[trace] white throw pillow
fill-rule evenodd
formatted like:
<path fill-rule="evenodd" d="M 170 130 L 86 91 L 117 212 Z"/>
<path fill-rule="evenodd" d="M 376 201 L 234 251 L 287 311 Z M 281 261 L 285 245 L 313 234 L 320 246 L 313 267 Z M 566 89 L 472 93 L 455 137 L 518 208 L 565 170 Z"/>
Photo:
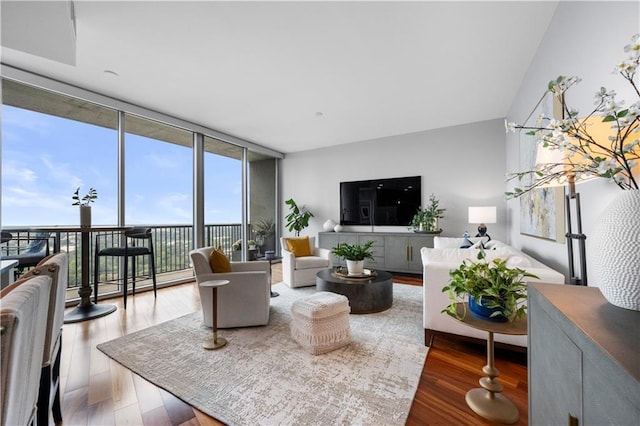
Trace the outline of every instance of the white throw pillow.
<path fill-rule="evenodd" d="M 428 248 L 423 251 L 423 262 L 437 262 L 461 264 L 463 260 L 467 259 L 471 261 L 476 261 L 479 250 L 454 248 L 432 249 Z"/>
<path fill-rule="evenodd" d="M 441 237 L 436 236 L 434 239 L 434 249 L 455 248 L 460 248 L 464 240 L 463 238 Z"/>

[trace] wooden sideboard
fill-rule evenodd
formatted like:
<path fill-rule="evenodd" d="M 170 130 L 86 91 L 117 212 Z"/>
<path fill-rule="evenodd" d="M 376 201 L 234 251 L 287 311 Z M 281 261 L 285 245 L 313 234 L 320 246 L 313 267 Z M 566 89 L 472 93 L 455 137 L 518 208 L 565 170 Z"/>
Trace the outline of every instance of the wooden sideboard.
<path fill-rule="evenodd" d="M 372 247 L 375 261 L 366 260 L 366 267 L 383 270 L 399 272 L 422 273 L 422 264 L 420 252 L 421 247 L 433 247 L 433 241 L 434 235 L 408 232 L 401 233 L 381 232 L 320 232 L 318 238 L 318 247 L 330 249 L 341 243 L 356 244 L 362 244 L 368 241 L 375 241 Z"/>
<path fill-rule="evenodd" d="M 640 417 L 640 312 L 622 309 L 608 303 L 597 287 L 533 283 L 529 285 L 528 298 L 528 320 L 529 334 L 528 341 L 529 425 L 638 425 Z"/>

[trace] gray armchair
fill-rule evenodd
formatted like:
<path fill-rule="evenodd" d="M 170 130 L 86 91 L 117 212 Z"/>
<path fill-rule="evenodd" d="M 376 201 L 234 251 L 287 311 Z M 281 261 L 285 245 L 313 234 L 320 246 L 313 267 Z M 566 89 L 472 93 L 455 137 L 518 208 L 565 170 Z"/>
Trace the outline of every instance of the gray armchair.
<path fill-rule="evenodd" d="M 4 289 L 0 293 L 0 426 L 37 424 L 36 418 L 38 394 L 45 341 L 49 300 L 52 282 L 52 277 L 45 274 L 21 279 Z"/>
<path fill-rule="evenodd" d="M 62 422 L 60 390 L 60 371 L 62 340 L 62 333 L 68 277 L 68 253 L 61 252 L 50 256 L 42 260 L 37 266 L 26 273 L 23 278 L 48 274 L 52 277 L 52 285 L 48 305 L 47 325 L 38 399 L 38 419 L 37 424 L 45 425 L 49 423 L 49 413 L 51 411 L 55 424 Z"/>
<path fill-rule="evenodd" d="M 269 322 L 270 289 L 269 277 L 270 269 L 269 261 L 231 262 L 232 272 L 222 273 L 216 273 L 212 272 L 209 261 L 210 255 L 215 247 L 206 247 L 191 251 L 190 255 L 195 277 L 198 284 L 209 280 L 230 280 L 229 284 L 218 288 L 217 324 L 218 328 L 229 328 L 265 325 Z M 212 327 L 212 307 L 213 289 L 199 286 L 200 297 L 203 310 L 203 321 L 206 326 Z"/>

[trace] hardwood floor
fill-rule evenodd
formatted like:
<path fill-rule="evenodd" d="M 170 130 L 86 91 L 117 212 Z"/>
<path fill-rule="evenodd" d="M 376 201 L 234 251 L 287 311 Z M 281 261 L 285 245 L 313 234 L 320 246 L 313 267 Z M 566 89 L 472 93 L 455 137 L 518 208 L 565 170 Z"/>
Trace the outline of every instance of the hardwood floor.
<path fill-rule="evenodd" d="M 119 308 L 115 313 L 96 319 L 64 326 L 61 362 L 61 388 L 64 425 L 182 425 L 189 426 L 222 424 L 214 419 L 194 409 L 177 398 L 143 379 L 109 358 L 96 349 L 97 344 L 200 309 L 199 295 L 195 282 L 159 290 L 155 301 L 152 292 L 139 293 L 129 298 L 127 310 L 122 309 L 122 298 L 100 302 L 115 304 Z M 466 391 L 477 386 L 486 362 L 486 350 L 484 346 L 456 340 L 436 337 L 434 346 L 430 349 L 411 410 L 406 425 L 492 425 L 468 409 L 464 399 Z M 499 379 L 505 387 L 504 394 L 515 403 L 520 411 L 519 425 L 527 425 L 527 380 L 526 357 L 522 354 L 496 349 L 496 364 L 501 374 Z M 414 277 L 398 277 L 396 281 L 415 285 L 422 282 Z M 278 266 L 274 265 L 274 283 L 282 279 Z"/>

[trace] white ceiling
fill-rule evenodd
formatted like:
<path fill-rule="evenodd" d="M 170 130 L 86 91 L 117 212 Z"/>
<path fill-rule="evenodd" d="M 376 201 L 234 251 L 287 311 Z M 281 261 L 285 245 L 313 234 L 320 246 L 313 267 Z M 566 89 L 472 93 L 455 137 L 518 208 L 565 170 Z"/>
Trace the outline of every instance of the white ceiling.
<path fill-rule="evenodd" d="M 69 65 L 9 47 L 3 30 L 2 62 L 237 136 L 275 150 L 286 153 L 491 119 L 505 117 L 558 2 L 484 1 L 458 2 L 255 2 L 121 1 L 115 2 L 75 1 L 76 29 L 76 62 Z M 23 23 L 21 36 L 38 42 L 40 26 Z M 118 77 L 103 71 L 115 71 Z"/>

